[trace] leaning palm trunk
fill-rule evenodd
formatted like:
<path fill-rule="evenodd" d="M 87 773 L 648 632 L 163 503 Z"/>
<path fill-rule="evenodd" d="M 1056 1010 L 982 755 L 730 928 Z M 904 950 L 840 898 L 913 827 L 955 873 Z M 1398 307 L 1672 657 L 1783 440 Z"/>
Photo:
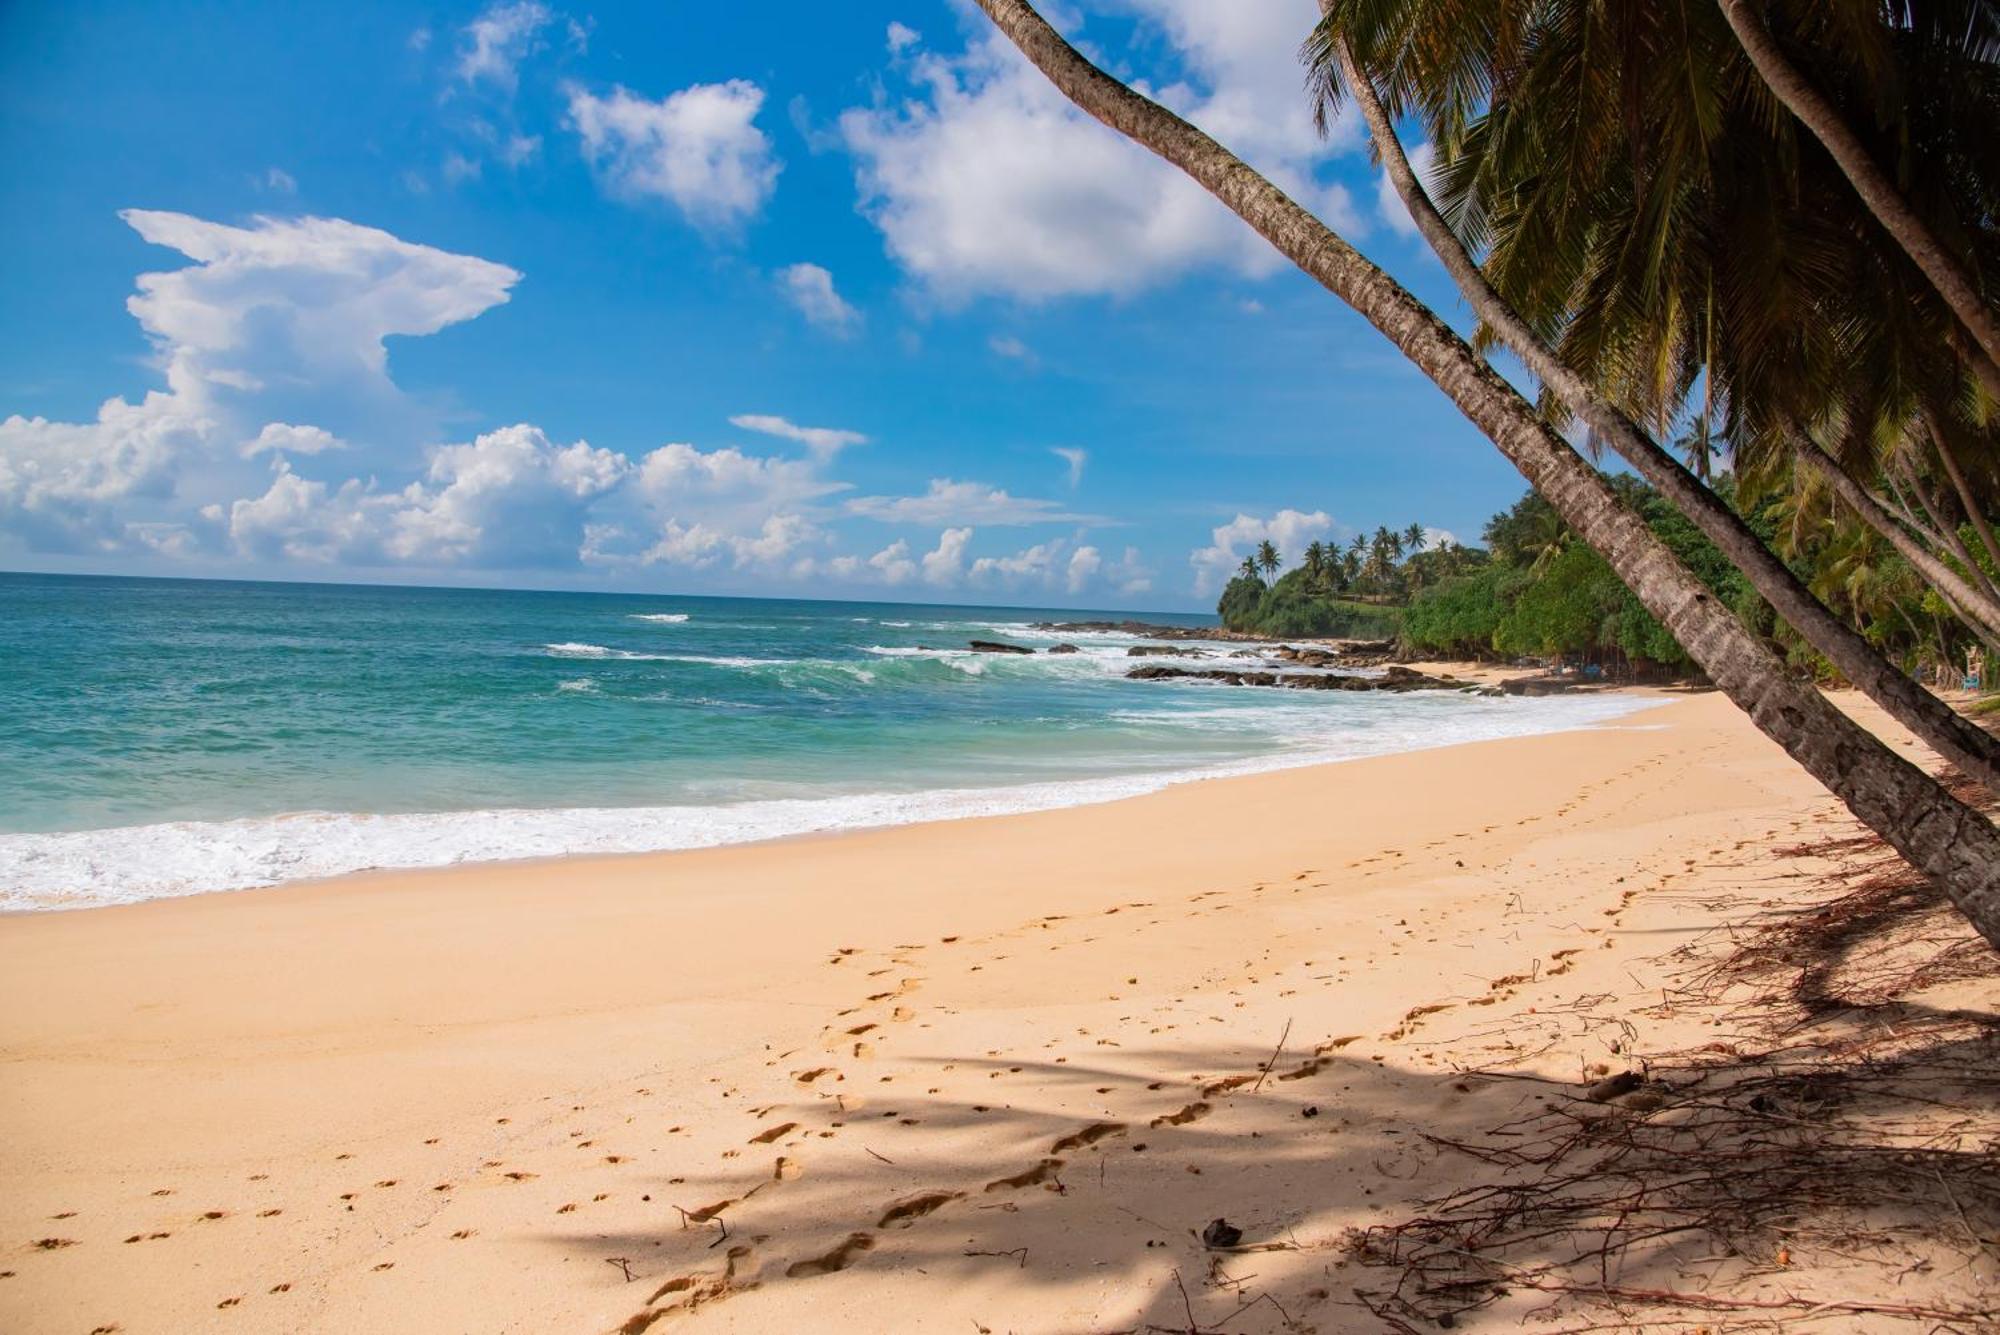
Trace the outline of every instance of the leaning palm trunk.
<path fill-rule="evenodd" d="M 1845 621 L 1831 612 L 1757 536 L 1740 516 L 1555 354 L 1495 289 L 1437 210 L 1414 173 L 1371 82 L 1360 72 L 1344 39 L 1337 39 L 1333 56 L 1370 129 L 1383 166 L 1422 235 L 1450 273 L 1476 315 L 1516 353 L 1531 372 L 1709 538 L 1783 618 L 1853 684 L 1965 774 L 2000 796 L 2000 741 L 1973 724 L 1889 662 Z"/>
<path fill-rule="evenodd" d="M 1753 721 L 1943 890 L 1986 939 L 2000 949 L 2000 831 L 1811 690 L 1790 679 L 1775 656 L 1744 628 L 1617 497 L 1604 478 L 1554 434 L 1526 401 L 1437 316 L 1294 201 L 1212 139 L 1176 115 L 1100 71 L 1065 41 L 1023 0 L 978 0 L 1002 32 L 1078 107 L 1187 172 L 1307 273 L 1377 327 L 1491 439 L 1553 507 L 1611 566 L 1711 678 Z"/>
<path fill-rule="evenodd" d="M 1760 77 L 1778 99 L 1825 147 L 1878 221 L 1927 278 L 1978 346 L 1966 359 L 1989 396 L 2000 400 L 2000 323 L 1972 277 L 1915 212 L 1847 124 L 1838 110 L 1787 58 L 1747 0 L 1718 0 L 1722 13 Z"/>
<path fill-rule="evenodd" d="M 1970 626 L 1984 636 L 2000 635 L 2000 605 L 1976 588 L 1933 551 L 1913 537 L 1865 486 L 1837 461 L 1799 434 L 1794 437 L 1794 458 L 1820 476 L 1837 497 L 1848 504 L 1862 520 L 1884 537 L 1933 589 L 1962 613 Z"/>

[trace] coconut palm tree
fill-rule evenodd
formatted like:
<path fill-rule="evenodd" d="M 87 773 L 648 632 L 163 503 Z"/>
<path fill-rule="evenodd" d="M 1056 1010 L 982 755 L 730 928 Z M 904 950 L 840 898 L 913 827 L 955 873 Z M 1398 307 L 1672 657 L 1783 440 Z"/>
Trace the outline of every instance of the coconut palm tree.
<path fill-rule="evenodd" d="M 1977 348 L 1966 359 L 1990 398 L 2000 400 L 2000 318 L 1955 248 L 1947 244 L 1916 210 L 1860 138 L 1841 109 L 1790 58 L 1751 0 L 1719 0 L 1719 8 L 1759 76 L 1783 105 L 1806 126 L 1830 154 L 1868 209 L 1944 300 Z M 1990 5 L 1972 4 L 1950 17 L 1958 21 L 1945 30 L 1983 46 L 1988 61 L 1997 38 L 1996 17 Z M 1935 19 L 1960 6 L 1912 6 L 1911 36 L 1917 36 L 1926 17 Z"/>
<path fill-rule="evenodd" d="M 1413 555 L 1423 550 L 1426 534 L 1426 530 L 1422 524 L 1413 522 L 1401 533 L 1404 549 Z"/>
<path fill-rule="evenodd" d="M 1267 539 L 1259 543 L 1255 553 L 1255 562 L 1267 577 L 1274 576 L 1282 564 L 1281 557 L 1272 542 Z"/>
<path fill-rule="evenodd" d="M 1512 92 L 1528 81 L 1514 56 L 1531 47 L 1548 55 L 1591 26 L 1548 22 L 1525 41 L 1517 27 L 1530 17 L 1520 5 L 1498 5 L 1500 34 L 1461 22 L 1472 14 L 1447 4 L 1406 3 L 1386 11 L 1359 0 L 1333 0 L 1307 49 L 1323 94 L 1350 91 L 1367 120 L 1384 166 L 1422 231 L 1482 320 L 1485 332 L 1516 350 L 1561 408 L 1581 416 L 1596 438 L 1609 443 L 1733 561 L 1780 614 L 1860 688 L 1974 778 L 2000 792 L 2000 746 L 1902 674 L 1850 626 L 1824 606 L 1724 502 L 1666 454 L 1610 398 L 1626 385 L 1615 352 L 1630 341 L 1604 337 L 1600 317 L 1580 321 L 1595 332 L 1558 349 L 1494 288 L 1501 284 L 1530 304 L 1550 304 L 1547 253 L 1563 254 L 1577 265 L 1594 244 L 1588 229 L 1552 238 L 1548 222 L 1557 204 L 1521 204 L 1539 169 L 1534 150 L 1501 147 L 1512 131 L 1470 124 L 1464 87 L 1498 87 L 1490 106 L 1534 126 L 1536 110 L 1572 111 L 1567 136 L 1523 129 L 1519 138 L 1568 143 L 1603 128 L 1605 107 L 1577 110 L 1578 98 L 1548 87 L 1526 104 Z M 1431 204 L 1396 140 L 1384 100 L 1420 115 L 1447 155 L 1444 176 L 1466 233 L 1493 246 L 1505 273 L 1492 283 Z M 1686 284 L 1690 296 L 1673 304 L 1690 315 L 1682 344 L 1705 356 L 1715 352 L 1715 275 L 1704 269 Z M 1599 62 L 1567 56 L 1567 69 L 1618 70 L 1620 52 L 1643 49 L 1659 64 L 1659 42 L 1627 35 L 1606 38 Z M 1705 474 L 1711 444 L 1710 409 L 1717 373 L 1713 365 L 1700 379 L 1703 398 L 1692 454 Z M 1620 106 L 1673 104 L 1672 87 L 1620 93 L 1599 77 L 1587 90 Z M 1616 189 L 1583 189 L 1581 205 L 1558 192 L 1573 218 L 1591 220 L 1590 204 L 1623 197 Z M 1656 136 L 1650 121 L 1645 151 L 1655 157 L 1699 137 L 1689 129 Z M 1575 164 L 1633 155 L 1595 140 L 1566 155 Z M 1697 236 L 1693 245 L 1626 241 L 1622 250 L 1680 254 L 1709 246 Z M 1830 478 L 1865 515 L 1874 498 L 1850 478 Z M 1653 8 L 1629 5 L 1605 13 L 1643 28 Z M 1670 179 L 1706 179 L 1707 173 L 1658 165 L 1655 172 Z M 1711 71 L 1715 62 L 1690 58 L 1665 62 L 1678 70 Z M 1492 177 L 1484 188 L 1502 203 L 1488 206 L 1475 188 L 1476 167 Z M 1948 588 L 1957 577 L 1933 557 L 1928 574 Z M 1510 225 L 1532 235 L 1518 250 L 1507 245 Z M 1629 210 L 1631 216 L 1679 216 L 1685 209 Z M 1770 256 L 1759 254 L 1745 272 L 1770 273 Z M 1772 305 L 1765 290 L 1745 306 L 1761 314 Z M 1369 79 L 1358 74 L 1355 50 L 1368 50 Z M 1450 154 L 1486 153 L 1487 162 L 1460 164 Z M 1896 528 L 1875 505 L 1877 529 Z M 1824 456 L 1815 451 L 1807 465 L 1822 472 Z M 1898 531 L 1889 536 L 1912 548 L 1915 541 Z M 1545 309 L 1543 328 L 1560 321 Z M 1606 302 L 1600 283 L 1588 295 Z"/>
<path fill-rule="evenodd" d="M 1373 324 L 1488 437 L 1606 561 L 1712 679 L 1754 722 L 1917 867 L 1933 878 L 1984 937 L 2000 947 L 2000 830 L 1786 672 L 1781 662 L 1729 612 L 1618 497 L 1604 477 L 1566 443 L 1521 395 L 1444 322 L 1392 278 L 1226 148 L 1169 110 L 1104 73 L 1067 42 L 1024 0 L 977 0 L 1001 32 L 1079 108 L 1183 170 L 1315 280 Z"/>
<path fill-rule="evenodd" d="M 1315 540 L 1306 547 L 1304 554 L 1302 564 L 1309 581 L 1316 587 L 1325 588 L 1329 570 L 1327 545 L 1323 541 Z"/>
<path fill-rule="evenodd" d="M 1239 567 L 1237 573 L 1239 577 L 1261 582 L 1257 558 L 1253 555 L 1245 558 Z"/>

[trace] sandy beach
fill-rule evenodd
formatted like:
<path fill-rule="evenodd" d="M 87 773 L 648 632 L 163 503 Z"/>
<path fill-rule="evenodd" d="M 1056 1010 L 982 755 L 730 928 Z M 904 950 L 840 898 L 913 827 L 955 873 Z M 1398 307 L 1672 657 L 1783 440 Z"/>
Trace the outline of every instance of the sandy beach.
<path fill-rule="evenodd" d="M 1810 883 L 1811 861 L 1785 848 L 1853 828 L 1833 802 L 1718 695 L 1668 695 L 1612 726 L 1203 783 L 1107 805 L 698 852 L 396 874 L 0 920 L 0 1272 L 0 1327 L 17 1332 L 813 1330 L 1029 1331 L 1384 1329 L 1352 1292 L 1370 1282 L 1341 1239 L 1467 1183 L 1491 1166 L 1437 1144 L 1529 1114 L 1646 1054 L 1739 1037 L 1719 1010 L 1661 1005 L 1676 951 Z M 1801 1254 L 1729 1291 L 1778 1298 L 1867 1287 L 1835 1258 Z M 1898 1302 L 1952 1304 L 1994 1282 L 1992 1256 L 1901 1284 Z M 1929 1003 L 1990 1016 L 2000 998 L 1989 979 L 1940 983 Z M 1546 1299 L 1511 1296 L 1481 1318 L 1496 1325 Z M 1198 1235 L 1220 1218 L 1243 1235 L 1218 1251 Z M 1669 1284 L 1663 1272 L 1623 1275 L 1636 1288 Z"/>

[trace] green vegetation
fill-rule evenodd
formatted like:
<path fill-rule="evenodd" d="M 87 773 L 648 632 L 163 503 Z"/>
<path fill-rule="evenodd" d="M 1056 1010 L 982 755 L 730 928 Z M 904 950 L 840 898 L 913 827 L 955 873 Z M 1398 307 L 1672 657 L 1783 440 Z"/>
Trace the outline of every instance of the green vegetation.
<path fill-rule="evenodd" d="M 1401 530 L 1378 528 L 1373 536 L 1358 535 L 1345 547 L 1315 541 L 1303 552 L 1302 565 L 1273 580 L 1284 561 L 1269 541 L 1262 542 L 1224 591 L 1217 610 L 1227 629 L 1273 637 L 1304 636 L 1355 638 L 1393 638 L 1399 633 L 1403 607 L 1412 592 L 1427 588 L 1483 560 L 1483 555 L 1447 542 L 1427 546 L 1424 527 L 1414 523 Z"/>

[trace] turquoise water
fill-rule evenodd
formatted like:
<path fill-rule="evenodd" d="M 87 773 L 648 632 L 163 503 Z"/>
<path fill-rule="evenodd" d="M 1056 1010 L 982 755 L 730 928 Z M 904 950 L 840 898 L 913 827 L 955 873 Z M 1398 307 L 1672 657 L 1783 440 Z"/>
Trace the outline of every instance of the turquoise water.
<path fill-rule="evenodd" d="M 0 907 L 50 907 L 244 886 L 359 869 L 570 852 L 686 847 L 800 832 L 1102 800 L 1187 777 L 1574 726 L 1616 713 L 1609 703 L 1280 692 L 1125 681 L 1129 637 L 1036 633 L 1026 623 L 1083 615 L 1034 609 L 0 575 Z M 1065 637 L 1085 652 L 1027 657 L 972 655 L 964 646 L 976 636 L 1045 647 Z M 1148 620 L 1200 626 L 1207 618 L 1147 615 Z"/>

